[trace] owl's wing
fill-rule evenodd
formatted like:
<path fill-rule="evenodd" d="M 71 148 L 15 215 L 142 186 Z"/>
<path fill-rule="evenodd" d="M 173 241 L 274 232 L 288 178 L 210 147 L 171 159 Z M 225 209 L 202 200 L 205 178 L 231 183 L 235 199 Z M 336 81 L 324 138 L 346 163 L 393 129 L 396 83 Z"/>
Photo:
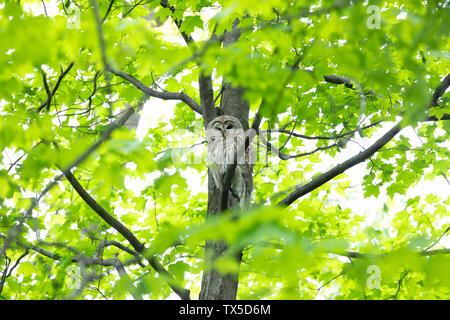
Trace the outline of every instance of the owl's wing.
<path fill-rule="evenodd" d="M 209 141 L 207 147 L 207 160 L 208 164 L 207 164 L 213 178 L 216 187 L 220 190 L 222 189 L 222 183 L 221 162 L 220 160 L 221 156 L 221 152 L 222 148 L 221 147 L 222 141 L 216 137 L 213 136 L 214 132 L 212 132 L 209 137 Z"/>
<path fill-rule="evenodd" d="M 250 203 L 251 195 L 253 188 L 252 171 L 251 167 L 247 164 L 239 164 L 236 169 L 231 188 L 233 194 L 237 196 L 238 200 L 238 203 L 242 210 L 248 210 Z"/>
<path fill-rule="evenodd" d="M 208 167 L 209 167 L 211 173 L 215 184 L 218 189 L 221 190 L 222 190 L 222 175 L 216 163 L 210 163 Z"/>
<path fill-rule="evenodd" d="M 241 208 L 244 210 L 248 210 L 248 209 L 250 205 L 251 196 L 253 189 L 253 178 L 252 173 L 253 169 L 253 165 L 249 165 L 248 163 L 242 166 L 243 168 L 242 173 L 245 184 L 245 193 L 243 197 L 243 201 L 241 198 L 241 204 L 242 202 Z"/>

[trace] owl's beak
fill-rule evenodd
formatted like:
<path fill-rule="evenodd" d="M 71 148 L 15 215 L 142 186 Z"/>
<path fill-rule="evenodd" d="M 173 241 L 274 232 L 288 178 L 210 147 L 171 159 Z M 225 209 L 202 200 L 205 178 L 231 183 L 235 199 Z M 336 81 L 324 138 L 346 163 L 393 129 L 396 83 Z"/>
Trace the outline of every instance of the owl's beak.
<path fill-rule="evenodd" d="M 223 137 L 226 138 L 226 131 L 224 127 L 222 126 L 220 130 L 221 130 Z"/>

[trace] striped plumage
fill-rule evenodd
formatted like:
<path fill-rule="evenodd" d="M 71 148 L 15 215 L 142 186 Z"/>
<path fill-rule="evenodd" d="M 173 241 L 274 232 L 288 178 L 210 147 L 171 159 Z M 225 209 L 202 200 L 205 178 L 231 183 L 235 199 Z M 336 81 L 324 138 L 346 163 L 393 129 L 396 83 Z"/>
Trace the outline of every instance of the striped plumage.
<path fill-rule="evenodd" d="M 228 164 L 233 164 L 236 157 L 237 162 L 237 166 L 233 177 L 229 194 L 229 201 L 231 207 L 237 204 L 244 210 L 248 209 L 250 201 L 251 193 L 253 188 L 252 171 L 253 162 L 255 155 L 253 146 L 250 146 L 247 151 L 244 151 L 245 135 L 241 124 L 237 118 L 225 115 L 217 117 L 208 124 L 206 132 L 207 144 L 208 165 L 213 177 L 215 185 L 219 190 L 222 190 L 224 177 Z"/>

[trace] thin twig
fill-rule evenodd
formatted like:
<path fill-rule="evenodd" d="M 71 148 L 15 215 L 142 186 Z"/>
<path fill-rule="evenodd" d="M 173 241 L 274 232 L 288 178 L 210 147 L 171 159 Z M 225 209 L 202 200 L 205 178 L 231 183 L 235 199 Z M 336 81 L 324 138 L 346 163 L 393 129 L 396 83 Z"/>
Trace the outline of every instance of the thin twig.
<path fill-rule="evenodd" d="M 108 7 L 106 12 L 104 16 L 101 21 L 102 25 L 105 22 L 112 8 L 113 4 L 115 1 L 116 0 L 111 0 Z"/>
<path fill-rule="evenodd" d="M 43 6 L 45 14 L 45 16 L 49 16 L 48 15 L 46 7 L 44 0 L 41 1 L 41 2 Z"/>
<path fill-rule="evenodd" d="M 429 246 L 425 249 L 423 250 L 426 252 L 438 243 L 439 243 L 440 240 L 450 231 L 450 227 L 449 227 L 439 236 L 440 237 Z"/>

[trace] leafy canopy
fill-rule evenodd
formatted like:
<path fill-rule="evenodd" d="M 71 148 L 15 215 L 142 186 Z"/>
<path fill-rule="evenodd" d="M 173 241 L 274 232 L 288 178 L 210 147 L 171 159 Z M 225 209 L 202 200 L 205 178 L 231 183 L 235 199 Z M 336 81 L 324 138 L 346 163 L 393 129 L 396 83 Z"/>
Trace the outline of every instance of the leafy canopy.
<path fill-rule="evenodd" d="M 443 120 L 450 112 L 445 94 L 435 105 L 431 97 L 449 71 L 449 1 L 286 1 L 191 0 L 157 1 L 1 1 L 0 5 L 0 148 L 2 155 L 0 174 L 1 297 L 5 299 L 122 298 L 126 297 L 160 299 L 173 296 L 173 284 L 190 289 L 192 299 L 199 295 L 202 271 L 210 266 L 203 256 L 204 239 L 225 239 L 231 244 L 229 253 L 216 262 L 220 272 L 239 270 L 231 254 L 244 248 L 239 280 L 238 299 L 311 299 L 319 297 L 338 299 L 448 299 L 450 255 L 443 243 L 449 230 L 448 211 L 450 200 L 421 188 L 418 196 L 411 196 L 411 190 L 426 179 L 440 184 L 449 172 L 448 132 L 450 123 Z M 194 108 L 201 105 L 198 81 L 201 74 L 211 74 L 217 107 L 223 79 L 244 88 L 252 120 L 258 110 L 263 119 L 259 132 L 276 147 L 270 150 L 263 140 L 258 140 L 258 161 L 254 169 L 254 208 L 234 219 L 232 213 L 205 221 L 208 197 L 206 161 L 191 161 L 204 155 L 202 116 Z M 119 127 L 78 165 L 70 168 L 78 181 L 98 205 L 129 229 L 169 276 L 144 259 L 126 237 L 93 210 L 66 179 L 59 180 L 40 198 L 52 180 L 93 146 L 128 107 L 147 101 L 145 109 L 172 108 L 165 100 L 177 100 L 170 120 L 160 122 L 138 139 L 133 129 Z M 345 173 L 318 187 L 285 208 L 275 205 L 296 187 L 306 184 L 337 164 L 340 155 L 352 156 L 352 140 L 369 145 L 401 118 L 412 134 L 400 133 L 366 161 L 361 181 L 354 181 Z M 238 18 L 241 37 L 234 45 L 223 46 L 220 37 Z M 385 203 L 380 210 L 352 206 L 352 197 Z M 371 28 L 369 5 L 380 7 L 380 27 Z M 204 184 L 195 186 L 193 175 Z"/>

